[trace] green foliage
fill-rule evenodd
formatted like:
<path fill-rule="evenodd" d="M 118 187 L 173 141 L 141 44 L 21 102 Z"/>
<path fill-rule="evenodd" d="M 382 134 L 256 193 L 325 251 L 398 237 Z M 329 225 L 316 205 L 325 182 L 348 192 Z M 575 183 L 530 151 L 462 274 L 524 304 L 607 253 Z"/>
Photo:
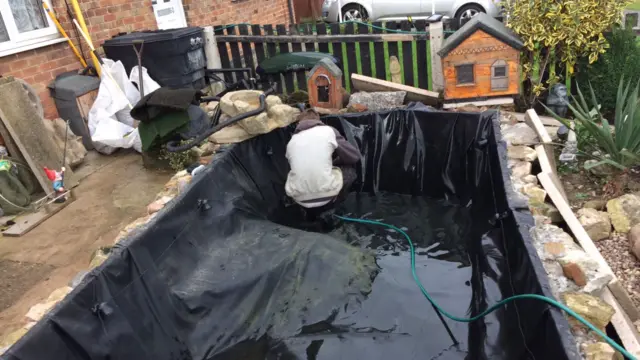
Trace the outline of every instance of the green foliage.
<path fill-rule="evenodd" d="M 609 45 L 603 34 L 614 24 L 619 21 L 621 12 L 629 2 L 628 0 L 503 0 L 503 4 L 508 21 L 507 25 L 520 36 L 525 45 L 523 60 L 523 72 L 530 85 L 524 99 L 528 106 L 533 105 L 537 97 L 550 85 L 559 80 L 554 74 L 550 74 L 550 78 L 543 82 L 542 76 L 547 66 L 559 59 L 568 69 L 569 74 L 573 73 L 574 66 L 579 58 L 584 57 L 588 58 L 589 63 L 595 62 L 600 54 L 604 53 Z"/>
<path fill-rule="evenodd" d="M 601 111 L 606 115 L 613 114 L 615 109 L 617 89 L 621 78 L 627 79 L 633 83 L 637 82 L 640 77 L 640 48 L 637 44 L 637 40 L 635 35 L 631 29 L 625 29 L 617 28 L 606 37 L 611 47 L 594 63 L 589 65 L 586 60 L 581 61 L 578 66 L 577 79 L 578 83 L 585 83 L 590 82 L 601 105 Z"/>
<path fill-rule="evenodd" d="M 188 166 L 197 160 L 197 156 L 194 156 L 194 153 L 190 150 L 182 152 L 168 152 L 164 146 L 160 151 L 159 158 L 162 160 L 166 160 L 169 162 L 169 166 L 175 171 L 179 171 L 183 170 Z M 184 140 L 180 142 L 180 146 L 189 142 Z"/>
<path fill-rule="evenodd" d="M 636 86 L 632 88 L 631 83 L 621 79 L 617 91 L 614 122 L 616 128 L 612 127 L 599 109 L 598 102 L 593 88 L 590 84 L 590 99 L 589 103 L 578 86 L 578 98 L 572 95 L 572 104 L 568 104 L 575 117 L 576 125 L 583 130 L 575 132 L 578 137 L 588 136 L 590 140 L 603 155 L 593 155 L 598 161 L 590 166 L 590 168 L 603 165 L 609 165 L 620 170 L 625 170 L 632 166 L 640 164 L 640 111 L 638 111 L 640 82 L 636 82 Z M 570 126 L 569 121 L 559 116 L 545 106 L 552 115 L 566 126 Z"/>

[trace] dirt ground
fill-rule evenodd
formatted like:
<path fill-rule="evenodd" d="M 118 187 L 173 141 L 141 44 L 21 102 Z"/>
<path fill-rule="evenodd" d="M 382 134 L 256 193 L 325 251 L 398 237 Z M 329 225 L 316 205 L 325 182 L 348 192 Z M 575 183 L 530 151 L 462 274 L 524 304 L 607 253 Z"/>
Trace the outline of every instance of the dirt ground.
<path fill-rule="evenodd" d="M 172 175 L 168 172 L 149 171 L 143 168 L 141 156 L 127 151 L 104 157 L 91 151 L 84 164 L 75 172 L 81 180 L 79 186 L 75 188 L 76 200 L 65 208 L 22 237 L 0 237 L 0 339 L 25 323 L 24 316 L 31 306 L 46 299 L 53 290 L 67 285 L 76 274 L 88 267 L 91 255 L 98 247 L 112 244 L 118 232 L 133 220 L 146 214 L 146 207 L 155 197 Z"/>

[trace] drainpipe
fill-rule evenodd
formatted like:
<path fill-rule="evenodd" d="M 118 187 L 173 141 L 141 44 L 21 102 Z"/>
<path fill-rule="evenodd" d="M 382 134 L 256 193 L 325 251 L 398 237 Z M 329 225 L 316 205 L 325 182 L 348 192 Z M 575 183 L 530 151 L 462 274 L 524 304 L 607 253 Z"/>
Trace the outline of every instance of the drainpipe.
<path fill-rule="evenodd" d="M 294 7 L 293 0 L 288 0 L 288 8 L 289 18 L 290 24 L 295 24 L 294 9 Z"/>

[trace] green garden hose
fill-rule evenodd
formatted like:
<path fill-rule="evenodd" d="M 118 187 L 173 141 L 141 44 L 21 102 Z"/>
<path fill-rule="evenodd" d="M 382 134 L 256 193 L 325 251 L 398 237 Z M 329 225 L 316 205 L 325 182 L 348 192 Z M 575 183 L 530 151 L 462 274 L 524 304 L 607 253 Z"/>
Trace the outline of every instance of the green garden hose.
<path fill-rule="evenodd" d="M 417 276 L 415 262 L 415 249 L 412 240 L 406 232 L 395 226 L 378 221 L 353 218 L 343 216 L 333 215 L 340 219 L 349 222 L 372 225 L 382 226 L 396 231 L 404 236 L 409 244 L 411 257 L 411 270 L 413 278 L 422 293 L 429 302 L 442 314 L 453 321 L 466 323 L 473 322 L 483 317 L 512 301 L 520 299 L 536 299 L 547 303 L 564 311 L 579 321 L 597 334 L 616 350 L 623 354 L 627 359 L 636 360 L 636 358 L 604 333 L 575 312 L 563 304 L 553 299 L 537 294 L 525 294 L 512 296 L 502 300 L 495 304 L 476 316 L 469 318 L 464 318 L 453 315 L 444 310 L 441 306 L 434 301 L 428 293 Z"/>

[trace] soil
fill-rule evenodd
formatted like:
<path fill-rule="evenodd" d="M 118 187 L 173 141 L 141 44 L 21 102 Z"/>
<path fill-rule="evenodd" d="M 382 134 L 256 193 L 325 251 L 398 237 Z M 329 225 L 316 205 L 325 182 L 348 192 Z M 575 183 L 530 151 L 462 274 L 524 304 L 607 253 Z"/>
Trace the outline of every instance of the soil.
<path fill-rule="evenodd" d="M 630 170 L 625 176 L 621 175 L 617 175 L 609 177 L 596 176 L 585 170 L 577 170 L 570 168 L 559 166 L 558 173 L 571 206 L 574 209 L 580 209 L 587 201 L 594 200 L 609 200 L 627 193 L 636 193 L 640 192 L 640 169 L 636 168 Z M 612 194 L 606 189 L 612 185 L 619 188 L 616 194 Z"/>
<path fill-rule="evenodd" d="M 89 160 L 75 173 L 85 177 L 75 189 L 76 197 L 75 201 L 28 233 L 18 238 L 0 237 L 0 284 L 2 288 L 0 295 L 0 339 L 25 324 L 25 315 L 30 307 L 45 300 L 53 290 L 67 285 L 77 273 L 87 269 L 92 254 L 99 246 L 111 246 L 119 231 L 132 221 L 146 214 L 146 207 L 171 177 L 172 173 L 147 170 L 143 168 L 141 156 L 137 153 L 121 152 L 107 157 L 90 153 Z"/>

